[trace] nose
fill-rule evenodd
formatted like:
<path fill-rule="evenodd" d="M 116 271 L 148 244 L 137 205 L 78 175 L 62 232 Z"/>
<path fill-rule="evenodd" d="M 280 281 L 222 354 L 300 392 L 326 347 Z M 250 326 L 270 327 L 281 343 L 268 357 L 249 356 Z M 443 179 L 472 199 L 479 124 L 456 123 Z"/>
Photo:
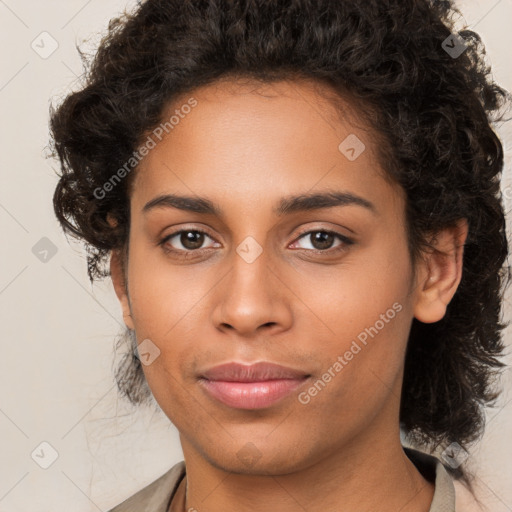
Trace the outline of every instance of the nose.
<path fill-rule="evenodd" d="M 263 251 L 254 261 L 234 252 L 230 269 L 215 289 L 212 299 L 215 305 L 212 318 L 217 329 L 225 331 L 235 331 L 239 336 L 249 337 L 259 335 L 265 331 L 276 333 L 289 329 L 293 319 L 290 298 L 294 296 L 286 282 L 286 276 L 277 267 Z"/>

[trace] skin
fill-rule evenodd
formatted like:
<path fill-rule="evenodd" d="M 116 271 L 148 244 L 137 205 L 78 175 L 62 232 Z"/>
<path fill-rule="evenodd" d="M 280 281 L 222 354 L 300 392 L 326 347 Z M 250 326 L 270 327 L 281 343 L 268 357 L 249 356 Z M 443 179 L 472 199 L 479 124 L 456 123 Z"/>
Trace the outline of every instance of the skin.
<path fill-rule="evenodd" d="M 160 349 L 160 356 L 142 369 L 160 407 L 179 430 L 187 470 L 185 511 L 193 508 L 199 512 L 260 511 L 294 511 L 363 510 L 428 512 L 434 491 L 403 452 L 399 435 L 399 408 L 405 349 L 412 318 L 431 323 L 441 319 L 460 281 L 466 221 L 437 234 L 434 250 L 419 260 L 413 273 L 405 228 L 405 194 L 399 186 L 388 181 L 376 158 L 376 139 L 345 101 L 348 115 L 341 117 L 322 93 L 327 86 L 305 81 L 245 84 L 227 80 L 198 88 L 172 105 L 171 113 L 192 95 L 199 103 L 142 159 L 132 183 L 130 200 L 131 218 L 128 258 L 124 263 L 120 252 L 112 252 L 111 274 L 127 327 L 136 331 L 138 343 L 148 338 Z M 200 371 L 232 360 L 246 364 L 265 360 L 302 370 L 312 376 L 298 390 L 264 410 L 232 409 L 209 397 L 197 382 Z M 375 210 L 354 204 L 276 215 L 272 209 L 284 196 L 329 191 L 345 191 L 371 202 Z M 299 393 L 309 389 L 366 328 L 372 326 L 397 302 L 402 308 L 306 405 L 297 400 Z M 221 207 L 222 217 L 162 207 L 143 212 L 144 205 L 163 193 L 206 197 Z M 348 160 L 337 147 L 349 134 L 356 134 L 367 148 L 355 161 Z M 177 253 L 167 253 L 159 242 L 179 229 L 204 230 L 208 233 L 194 245 L 177 235 L 165 243 Z M 235 251 L 249 235 L 263 252 L 250 264 Z M 321 245 L 310 231 L 332 230 L 353 241 L 350 245 L 334 236 Z M 249 464 L 240 454 L 248 451 L 256 456 Z"/>

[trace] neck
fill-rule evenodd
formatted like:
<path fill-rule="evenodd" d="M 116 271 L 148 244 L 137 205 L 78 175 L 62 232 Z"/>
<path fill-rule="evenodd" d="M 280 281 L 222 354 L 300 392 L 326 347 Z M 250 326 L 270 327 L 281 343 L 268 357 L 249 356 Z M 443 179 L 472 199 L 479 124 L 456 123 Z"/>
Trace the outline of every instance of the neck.
<path fill-rule="evenodd" d="M 384 512 L 403 510 L 410 512 L 427 512 L 430 508 L 435 487 L 423 477 L 405 454 L 400 442 L 399 431 L 383 439 L 381 430 L 376 437 L 366 432 L 364 436 L 358 436 L 338 450 L 332 452 L 314 463 L 288 474 L 273 474 L 270 470 L 241 474 L 213 464 L 197 453 L 183 438 L 182 443 L 187 470 L 186 495 L 186 510 L 216 512 L 266 512 L 270 509 L 276 512 L 295 512 L 302 509 L 311 512 L 367 510 L 377 510 Z"/>

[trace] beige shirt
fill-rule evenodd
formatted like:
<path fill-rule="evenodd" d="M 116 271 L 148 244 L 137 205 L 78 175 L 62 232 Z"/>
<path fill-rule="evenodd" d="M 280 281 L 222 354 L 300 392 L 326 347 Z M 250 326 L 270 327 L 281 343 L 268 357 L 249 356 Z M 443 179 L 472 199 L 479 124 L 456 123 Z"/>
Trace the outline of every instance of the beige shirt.
<path fill-rule="evenodd" d="M 171 504 L 176 492 L 186 473 L 185 462 L 181 460 L 167 472 L 108 512 L 169 512 Z M 406 447 L 405 452 L 425 478 L 435 484 L 435 490 L 433 500 L 429 512 L 455 512 L 455 490 L 452 479 L 441 462 L 434 457 Z M 180 503 L 172 503 L 173 509 L 182 511 L 184 507 L 183 495 L 180 495 Z"/>

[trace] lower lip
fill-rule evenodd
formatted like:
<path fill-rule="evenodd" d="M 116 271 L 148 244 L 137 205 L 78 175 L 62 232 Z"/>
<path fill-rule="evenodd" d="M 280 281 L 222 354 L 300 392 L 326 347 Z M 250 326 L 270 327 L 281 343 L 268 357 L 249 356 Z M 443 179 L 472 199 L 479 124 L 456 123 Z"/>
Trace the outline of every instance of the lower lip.
<path fill-rule="evenodd" d="M 202 385 L 209 395 L 228 406 L 240 409 L 258 409 L 268 407 L 291 393 L 303 383 L 308 377 L 300 379 L 281 379 L 256 382 L 246 382 L 212 381 L 204 378 L 200 379 Z"/>

